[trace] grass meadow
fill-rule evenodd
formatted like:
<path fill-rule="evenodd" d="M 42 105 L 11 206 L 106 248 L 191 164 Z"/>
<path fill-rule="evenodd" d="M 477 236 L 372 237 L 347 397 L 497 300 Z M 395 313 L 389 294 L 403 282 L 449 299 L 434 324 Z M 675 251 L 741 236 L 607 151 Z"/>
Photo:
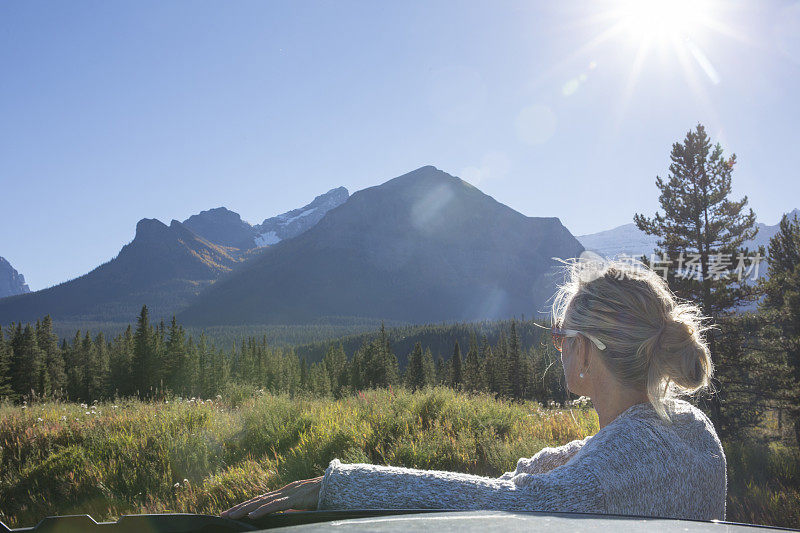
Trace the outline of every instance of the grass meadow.
<path fill-rule="evenodd" d="M 442 387 L 414 393 L 404 390 L 370 390 L 337 401 L 321 398 L 295 398 L 231 389 L 225 397 L 154 402 L 127 400 L 92 405 L 50 402 L 21 406 L 0 403 L 0 519 L 10 527 L 31 526 L 46 515 L 85 513 L 104 521 L 124 514 L 166 512 L 217 513 L 253 495 L 277 488 L 291 481 L 321 475 L 331 459 L 463 472 L 495 477 L 514 469 L 518 458 L 531 456 L 545 446 L 557 446 L 598 432 L 598 418 L 593 409 L 575 404 L 565 407 L 498 401 L 487 395 L 463 394 Z M 727 520 L 800 528 L 800 454 L 797 449 L 779 444 L 724 443 L 729 466 Z"/>

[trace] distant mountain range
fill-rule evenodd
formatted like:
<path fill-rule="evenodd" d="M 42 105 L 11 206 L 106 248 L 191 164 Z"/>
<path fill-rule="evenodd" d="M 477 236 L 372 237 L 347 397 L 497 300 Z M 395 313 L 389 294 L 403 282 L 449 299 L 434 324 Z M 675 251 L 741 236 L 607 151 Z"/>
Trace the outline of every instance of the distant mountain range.
<path fill-rule="evenodd" d="M 619 255 L 625 255 L 638 257 L 642 255 L 649 257 L 657 247 L 658 237 L 648 235 L 638 229 L 634 223 L 629 223 L 607 230 L 596 233 L 577 236 L 582 245 L 588 250 L 596 252 L 605 257 L 611 257 Z M 779 231 L 779 223 L 774 225 L 767 225 L 757 221 L 758 233 L 753 240 L 744 243 L 751 251 L 755 251 L 762 244 L 767 250 L 769 241 Z M 791 218 L 797 215 L 800 219 L 800 209 L 796 208 L 787 214 Z"/>
<path fill-rule="evenodd" d="M 15 321 L 33 321 L 47 314 L 58 320 L 102 322 L 132 321 L 145 303 L 152 308 L 154 317 L 167 317 L 185 307 L 205 288 L 221 277 L 232 272 L 261 251 L 256 242 L 261 234 L 258 228 L 242 221 L 238 214 L 221 207 L 194 215 L 182 223 L 174 219 L 169 226 L 155 219 L 142 219 L 137 224 L 134 240 L 122 248 L 117 257 L 80 277 L 40 291 L 0 299 L 0 325 Z M 313 206 L 321 215 L 348 195 L 346 188 L 338 188 L 318 197 L 302 210 Z M 309 222 L 291 220 L 294 210 L 274 218 L 285 221 L 282 234 L 300 234 Z"/>
<path fill-rule="evenodd" d="M 0 257 L 0 298 L 31 292 L 26 282 L 23 275 L 19 274 L 5 258 Z"/>

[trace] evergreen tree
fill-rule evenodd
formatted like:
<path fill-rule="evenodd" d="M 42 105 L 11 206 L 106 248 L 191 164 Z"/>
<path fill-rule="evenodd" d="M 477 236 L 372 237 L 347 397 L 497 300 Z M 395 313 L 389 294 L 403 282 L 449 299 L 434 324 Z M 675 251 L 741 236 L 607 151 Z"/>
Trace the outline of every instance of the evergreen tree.
<path fill-rule="evenodd" d="M 5 341 L 2 325 L 0 327 L 0 399 L 5 398 L 14 399 L 16 395 L 14 394 L 12 385 L 11 366 L 12 361 L 10 344 Z"/>
<path fill-rule="evenodd" d="M 704 314 L 718 324 L 723 317 L 729 315 L 740 304 L 752 299 L 755 293 L 745 280 L 736 279 L 727 271 L 734 268 L 733 261 L 738 257 L 746 258 L 749 252 L 742 244 L 756 235 L 755 215 L 751 209 L 744 213 L 747 197 L 735 201 L 728 198 L 732 191 L 732 172 L 736 159 L 735 154 L 726 159 L 719 143 L 713 148 L 703 126 L 698 124 L 695 131 L 688 132 L 683 142 L 672 144 L 670 174 L 667 181 L 656 176 L 656 184 L 660 191 L 659 201 L 665 215 L 658 213 L 651 220 L 637 213 L 633 218 L 638 228 L 648 234 L 658 236 L 658 264 L 650 264 L 655 269 L 667 266 L 667 280 L 671 288 L 678 296 L 700 303 Z M 724 366 L 725 362 L 719 361 L 716 331 L 710 330 L 707 335 L 712 361 L 715 366 Z M 715 423 L 721 421 L 719 396 L 713 396 L 711 403 L 711 413 Z M 691 271 L 695 263 L 700 272 Z"/>
<path fill-rule="evenodd" d="M 312 364 L 309 370 L 309 389 L 314 396 L 321 397 L 326 397 L 331 395 L 331 385 L 329 376 L 325 364 L 321 362 L 319 363 Z"/>
<path fill-rule="evenodd" d="M 152 396 L 158 383 L 158 373 L 157 346 L 159 337 L 150 325 L 148 308 L 144 305 L 137 320 L 137 326 L 134 336 L 134 347 L 132 361 L 132 380 L 137 394 L 141 398 Z"/>
<path fill-rule="evenodd" d="M 485 378 L 482 364 L 478 352 L 477 342 L 473 334 L 470 340 L 469 348 L 465 363 L 464 376 L 465 390 L 480 391 L 485 390 Z"/>
<path fill-rule="evenodd" d="M 300 363 L 300 390 L 310 390 L 308 373 L 309 373 L 307 360 L 303 357 Z"/>
<path fill-rule="evenodd" d="M 454 346 L 454 350 L 451 362 L 451 377 L 450 386 L 457 390 L 461 388 L 463 384 L 462 356 L 458 341 L 456 339 Z"/>
<path fill-rule="evenodd" d="M 482 338 L 480 352 L 480 358 L 482 362 L 482 365 L 485 370 L 485 375 L 486 389 L 496 395 L 499 394 L 501 377 L 497 377 L 497 366 L 496 359 L 489 344 L 488 338 L 484 335 Z"/>
<path fill-rule="evenodd" d="M 67 395 L 72 400 L 84 399 L 84 382 L 85 360 L 82 350 L 81 330 L 78 330 L 73 338 L 72 343 L 65 352 L 65 356 L 67 379 Z"/>
<path fill-rule="evenodd" d="M 109 393 L 124 396 L 129 396 L 134 394 L 136 390 L 131 379 L 134 342 L 132 329 L 129 324 L 125 332 L 114 339 L 109 357 L 110 376 Z"/>
<path fill-rule="evenodd" d="M 415 345 L 413 350 L 409 357 L 409 361 L 407 365 L 405 376 L 405 384 L 413 391 L 423 388 L 425 385 L 425 380 L 423 364 L 423 353 L 421 345 L 418 341 Z"/>
<path fill-rule="evenodd" d="M 183 327 L 178 324 L 174 314 L 168 331 L 165 349 L 166 358 L 165 365 L 165 386 L 174 393 L 185 394 L 189 379 L 189 356 L 186 344 L 186 336 Z"/>
<path fill-rule="evenodd" d="M 772 382 L 768 388 L 779 396 L 779 408 L 787 410 L 794 421 L 795 437 L 800 446 L 800 363 L 800 221 L 796 216 L 792 219 L 784 215 L 780 223 L 778 233 L 770 240 L 768 258 L 768 278 L 761 280 L 760 289 L 764 297 L 759 307 L 761 323 L 762 348 L 770 361 L 785 360 L 787 371 L 782 373 L 780 367 L 773 375 Z M 787 374 L 792 380 L 786 379 Z"/>
<path fill-rule="evenodd" d="M 347 386 L 347 377 L 346 373 L 347 359 L 344 349 L 341 343 L 338 346 L 331 343 L 323 359 L 323 362 L 327 371 L 332 392 L 336 398 L 341 398 L 343 387 Z"/>
<path fill-rule="evenodd" d="M 48 313 L 40 323 L 37 322 L 37 327 L 36 331 L 37 343 L 44 355 L 44 360 L 42 376 L 40 380 L 43 394 L 48 395 L 62 391 L 66 385 L 66 377 L 64 356 L 59 346 L 57 337 L 52 330 L 52 319 Z"/>
<path fill-rule="evenodd" d="M 19 338 L 12 341 L 14 349 L 12 360 L 12 387 L 18 397 L 22 397 L 40 393 L 40 374 L 44 359 L 44 355 L 38 346 L 34 329 L 31 325 L 27 324 L 21 334 L 17 333 Z"/>
<path fill-rule="evenodd" d="M 82 350 L 85 355 L 85 361 L 84 384 L 85 398 L 87 402 L 103 400 L 108 395 L 109 379 L 109 356 L 108 349 L 103 333 L 99 333 L 93 342 L 88 332 L 87 332 L 83 342 Z"/>
<path fill-rule="evenodd" d="M 433 386 L 437 384 L 437 376 L 436 367 L 431 350 L 426 347 L 423 357 L 423 386 Z"/>
<path fill-rule="evenodd" d="M 516 322 L 512 319 L 509 337 L 508 354 L 509 382 L 512 397 L 520 400 L 523 396 L 523 385 L 525 377 L 522 360 L 520 352 L 520 342 L 516 327 Z"/>
<path fill-rule="evenodd" d="M 437 355 L 436 360 L 435 366 L 436 370 L 435 375 L 435 380 L 437 385 L 446 383 L 447 376 L 446 371 L 444 364 L 443 359 Z"/>

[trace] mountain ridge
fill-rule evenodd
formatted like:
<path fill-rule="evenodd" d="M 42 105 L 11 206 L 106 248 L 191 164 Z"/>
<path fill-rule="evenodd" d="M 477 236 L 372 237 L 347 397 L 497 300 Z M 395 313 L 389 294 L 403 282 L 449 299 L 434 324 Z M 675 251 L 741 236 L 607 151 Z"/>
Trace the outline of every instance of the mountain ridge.
<path fill-rule="evenodd" d="M 276 244 L 228 279 L 210 288 L 178 316 L 186 324 L 306 323 L 324 316 L 379 316 L 387 319 L 421 321 L 462 320 L 532 314 L 554 290 L 553 280 L 544 276 L 553 256 L 572 257 L 584 250 L 557 218 L 530 218 L 500 203 L 468 183 L 428 165 L 378 185 L 355 192 L 344 204 L 330 211 L 320 222 L 298 237 Z"/>
<path fill-rule="evenodd" d="M 22 294 L 29 293 L 30 289 L 27 284 L 23 275 L 18 272 L 11 264 L 8 260 L 0 256 L 0 298 Z"/>

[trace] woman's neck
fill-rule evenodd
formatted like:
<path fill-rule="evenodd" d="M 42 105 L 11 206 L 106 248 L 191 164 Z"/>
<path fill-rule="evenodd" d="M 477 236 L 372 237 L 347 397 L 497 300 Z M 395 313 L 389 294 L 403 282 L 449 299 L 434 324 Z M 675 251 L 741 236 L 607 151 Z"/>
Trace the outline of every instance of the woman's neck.
<path fill-rule="evenodd" d="M 622 413 L 634 405 L 649 402 L 649 399 L 646 393 L 642 392 L 616 388 L 611 390 L 608 394 L 599 395 L 592 398 L 592 403 L 598 414 L 600 430 L 602 429 L 613 421 Z"/>

